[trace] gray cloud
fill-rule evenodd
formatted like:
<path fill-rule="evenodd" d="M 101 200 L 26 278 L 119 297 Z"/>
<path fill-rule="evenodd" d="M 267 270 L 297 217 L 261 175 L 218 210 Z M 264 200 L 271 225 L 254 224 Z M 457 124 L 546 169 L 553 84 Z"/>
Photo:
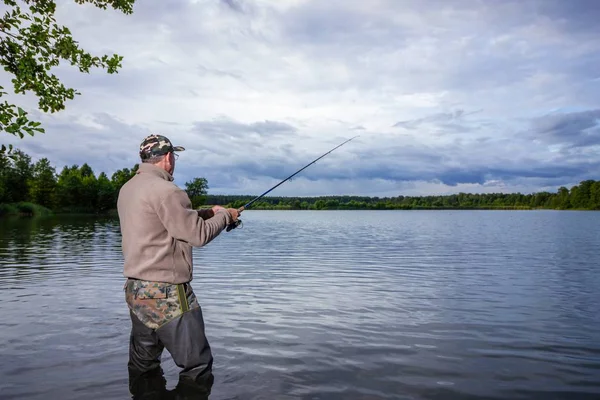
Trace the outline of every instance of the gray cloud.
<path fill-rule="evenodd" d="M 221 2 L 235 12 L 244 13 L 244 8 L 241 1 L 239 0 L 221 0 Z"/>
<path fill-rule="evenodd" d="M 243 80 L 243 77 L 241 72 L 235 71 L 229 71 L 214 69 L 206 68 L 205 66 L 199 65 L 198 68 L 200 75 L 209 75 L 211 74 L 219 76 L 230 77 L 239 80 Z"/>
<path fill-rule="evenodd" d="M 449 122 L 457 120 L 461 120 L 465 110 L 456 110 L 455 112 L 447 113 L 439 113 L 431 115 L 427 117 L 405 121 L 400 121 L 393 125 L 393 127 L 401 127 L 409 129 L 413 129 L 417 128 L 420 124 L 426 123 Z"/>
<path fill-rule="evenodd" d="M 436 182 L 449 187 L 472 184 L 484 186 L 491 181 L 499 181 L 509 185 L 517 185 L 524 180 L 535 180 L 540 187 L 576 182 L 588 175 L 600 173 L 600 162 L 597 157 L 574 159 L 565 154 L 544 160 L 533 157 L 518 138 L 506 139 L 488 138 L 463 144 L 442 144 L 424 145 L 416 138 L 407 136 L 400 139 L 388 134 L 382 144 L 359 139 L 317 162 L 294 179 L 304 183 L 304 190 L 311 186 L 326 190 L 320 183 L 331 182 L 339 190 L 343 190 L 342 182 L 394 182 L 401 186 L 411 182 Z M 176 182 L 181 185 L 196 176 L 203 176 L 208 179 L 211 193 L 225 193 L 240 187 L 249 179 L 256 182 L 255 190 L 265 190 L 276 182 L 285 178 L 332 147 L 330 143 L 323 143 L 313 151 L 302 150 L 300 145 L 290 144 L 297 135 L 294 126 L 274 121 L 263 121 L 244 124 L 231 119 L 224 118 L 213 121 L 199 121 L 185 134 L 169 135 L 175 142 L 187 146 L 176 168 Z M 127 124 L 108 114 L 97 114 L 89 122 L 71 118 L 60 122 L 50 121 L 48 133 L 42 137 L 18 142 L 26 152 L 36 159 L 50 155 L 51 161 L 59 170 L 65 165 L 89 163 L 96 173 L 105 172 L 110 176 L 117 169 L 133 166 L 138 161 L 137 152 L 140 140 L 151 131 L 145 127 Z M 509 144 L 522 149 L 521 153 L 513 152 Z M 360 194 L 371 195 L 369 187 L 365 187 Z M 568 124 L 548 124 L 544 126 L 571 126 Z M 250 141 L 251 134 L 261 139 Z M 62 136 L 60 142 L 53 138 L 58 135 Z M 287 189 L 293 191 L 294 185 Z"/>
<path fill-rule="evenodd" d="M 473 128 L 469 126 L 471 122 L 465 119 L 466 116 L 478 113 L 482 110 L 466 113 L 461 108 L 453 112 L 444 112 L 434 114 L 421 118 L 396 122 L 392 127 L 398 127 L 413 130 L 419 128 L 423 125 L 431 124 L 445 130 L 445 132 L 463 132 L 472 130 Z"/>
<path fill-rule="evenodd" d="M 397 128 L 417 133 L 424 130 L 434 135 L 439 136 L 467 134 L 473 134 L 471 138 L 475 139 L 478 133 L 493 128 L 494 123 L 487 119 L 474 119 L 469 116 L 482 112 L 482 110 L 467 112 L 461 109 L 449 112 L 441 112 L 414 119 L 399 121 L 392 125 L 392 128 Z M 463 140 L 457 138 L 458 141 Z"/>
<path fill-rule="evenodd" d="M 297 132 L 297 128 L 287 123 L 275 121 L 263 121 L 246 124 L 237 122 L 229 118 L 222 118 L 209 121 L 201 121 L 194 123 L 193 131 L 204 135 L 208 138 L 214 138 L 219 141 L 224 137 L 240 138 L 246 140 L 248 139 L 248 136 L 253 134 L 261 138 L 267 139 L 274 136 L 282 136 L 289 137 L 294 136 Z"/>
<path fill-rule="evenodd" d="M 531 135 L 535 138 L 552 143 L 565 144 L 571 147 L 579 147 L 594 146 L 600 144 L 600 109 L 566 113 L 556 113 L 537 118 L 533 121 Z"/>
<path fill-rule="evenodd" d="M 600 18 L 600 4 L 594 0 L 576 0 L 567 2 L 559 0 L 550 0 L 546 1 L 541 1 L 537 2 L 539 12 L 551 18 L 562 29 L 569 32 L 584 36 L 597 35 L 600 31 L 598 24 L 598 18 Z"/>
<path fill-rule="evenodd" d="M 364 140 L 346 147 L 319 162 L 302 173 L 302 179 L 312 182 L 327 181 L 382 180 L 401 183 L 414 181 L 437 182 L 453 187 L 462 184 L 474 184 L 483 185 L 490 181 L 500 181 L 514 185 L 523 179 L 536 179 L 541 185 L 562 180 L 575 181 L 589 174 L 600 172 L 600 162 L 594 157 L 573 161 L 571 157 L 559 154 L 552 158 L 539 158 L 532 154 L 527 139 L 486 137 L 478 140 L 449 144 L 443 143 L 428 145 L 420 144 L 417 138 L 407 136 L 401 139 L 389 135 L 380 143 L 375 144 Z M 246 176 L 255 178 L 283 179 L 317 156 L 317 151 L 308 158 L 293 148 L 281 149 L 264 142 L 252 142 L 251 151 L 227 160 L 230 176 Z M 266 155 L 257 159 L 254 154 Z"/>

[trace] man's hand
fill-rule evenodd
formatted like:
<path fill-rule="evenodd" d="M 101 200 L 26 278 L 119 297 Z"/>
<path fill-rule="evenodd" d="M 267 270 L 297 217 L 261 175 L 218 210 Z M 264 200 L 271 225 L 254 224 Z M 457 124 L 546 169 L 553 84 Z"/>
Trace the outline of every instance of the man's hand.
<path fill-rule="evenodd" d="M 241 212 L 237 209 L 233 208 L 229 208 L 225 209 L 224 207 L 217 205 L 216 205 L 212 207 L 212 210 L 215 214 L 218 210 L 222 210 L 223 209 L 228 211 L 231 217 L 234 222 L 237 221 L 238 218 Z"/>
<path fill-rule="evenodd" d="M 238 218 L 240 213 L 239 214 L 238 209 L 232 208 L 228 208 L 227 210 L 230 214 L 234 222 L 237 221 Z"/>

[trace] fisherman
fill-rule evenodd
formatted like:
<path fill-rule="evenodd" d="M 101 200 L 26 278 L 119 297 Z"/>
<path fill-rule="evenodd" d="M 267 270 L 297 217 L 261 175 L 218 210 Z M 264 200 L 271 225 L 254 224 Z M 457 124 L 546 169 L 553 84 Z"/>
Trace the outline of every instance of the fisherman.
<path fill-rule="evenodd" d="M 130 376 L 130 391 L 136 377 L 159 370 L 161 357 L 164 347 L 168 350 L 177 366 L 181 368 L 180 381 L 210 386 L 214 380 L 212 373 L 213 356 L 205 332 L 202 311 L 191 285 L 193 270 L 192 247 L 200 247 L 209 243 L 229 225 L 237 221 L 239 213 L 237 209 L 215 206 L 211 209 L 193 210 L 187 193 L 172 182 L 178 152 L 185 151 L 183 147 L 173 145 L 165 136 L 153 134 L 145 138 L 140 145 L 139 155 L 142 161 L 137 172 L 120 190 L 117 203 L 122 239 L 122 248 L 124 259 L 125 299 L 129 309 L 132 326 L 130 336 L 128 369 Z"/>

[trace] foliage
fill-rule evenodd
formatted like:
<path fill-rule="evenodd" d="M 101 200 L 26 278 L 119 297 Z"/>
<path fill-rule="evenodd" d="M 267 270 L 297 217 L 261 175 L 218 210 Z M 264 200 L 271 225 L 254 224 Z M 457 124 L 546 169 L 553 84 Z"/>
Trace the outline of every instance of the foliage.
<path fill-rule="evenodd" d="M 28 196 L 28 182 L 33 178 L 33 166 L 31 163 L 31 157 L 17 149 L 12 155 L 11 159 L 0 154 L 0 185 L 4 188 L 0 190 L 0 202 L 14 203 L 27 200 Z"/>
<path fill-rule="evenodd" d="M 20 215 L 37 216 L 45 216 L 52 215 L 52 212 L 48 208 L 35 204 L 28 202 L 20 202 L 12 204 L 0 204 L 0 216 L 16 216 Z"/>
<path fill-rule="evenodd" d="M 197 208 L 205 203 L 208 187 L 208 181 L 204 178 L 194 178 L 193 180 L 185 183 L 185 190 L 189 197 L 192 203 L 192 208 Z"/>
<path fill-rule="evenodd" d="M 476 194 L 467 193 L 439 196 L 403 196 L 382 198 L 376 197 L 352 196 L 290 197 L 265 197 L 251 205 L 251 209 L 265 209 L 282 210 L 286 209 L 305 210 L 338 210 L 361 209 L 383 210 L 438 209 L 581 209 L 600 210 L 600 181 L 587 180 L 569 189 L 563 187 L 559 188 L 557 193 L 543 192 L 529 194 L 513 193 L 508 194 L 502 193 Z M 209 195 L 205 201 L 209 204 L 220 204 L 237 208 L 252 200 L 255 196 L 225 195 Z"/>
<path fill-rule="evenodd" d="M 139 164 L 136 164 L 132 169 L 126 168 L 119 170 L 114 173 L 111 178 L 111 182 L 115 191 L 118 193 L 122 186 L 130 179 L 135 175 L 139 167 Z"/>
<path fill-rule="evenodd" d="M 117 191 L 115 187 L 103 171 L 98 177 L 97 182 L 97 209 L 101 212 L 105 212 L 115 208 L 116 196 Z"/>
<path fill-rule="evenodd" d="M 0 154 L 0 204 L 5 204 L 0 211 L 0 215 L 7 214 L 31 213 L 27 205 L 16 207 L 18 202 L 29 202 L 57 212 L 94 213 L 102 213 L 115 208 L 118 190 L 135 172 L 138 167 L 137 163 L 132 169 L 126 168 L 115 172 L 110 180 L 104 172 L 97 177 L 91 167 L 86 163 L 80 166 L 76 165 L 66 166 L 57 174 L 55 169 L 47 158 L 40 159 L 35 164 L 31 162 L 31 157 L 17 149 L 11 157 Z M 44 213 L 39 209 L 34 209 L 34 214 Z"/>
<path fill-rule="evenodd" d="M 1 204 L 0 202 L 0 217 L 8 215 L 17 215 L 18 211 L 15 205 L 9 204 Z"/>
<path fill-rule="evenodd" d="M 57 184 L 55 168 L 51 166 L 49 160 L 46 158 L 41 158 L 33 167 L 33 173 L 31 178 L 28 183 L 29 187 L 29 196 L 32 202 L 51 209 L 54 205 L 54 200 L 53 195 L 55 191 Z"/>
<path fill-rule="evenodd" d="M 123 57 L 116 54 L 95 56 L 85 51 L 73 38 L 69 29 L 56 23 L 55 17 L 56 5 L 54 0 L 2 0 L 8 9 L 0 19 L 0 63 L 7 72 L 14 76 L 12 83 L 15 94 L 24 94 L 29 91 L 34 93 L 38 100 L 38 108 L 46 112 L 56 112 L 65 108 L 65 102 L 80 93 L 73 88 L 68 88 L 50 71 L 64 60 L 75 66 L 83 73 L 89 73 L 92 68 L 104 68 L 109 74 L 118 73 Z M 22 138 L 27 134 L 32 136 L 37 132 L 43 133 L 44 129 L 40 127 L 41 123 L 29 119 L 28 114 L 22 108 L 5 101 L 0 103 L 0 130 Z M 132 14 L 134 0 L 75 0 L 78 4 L 89 3 L 104 10 L 109 6 L 126 14 Z M 0 85 L 0 97 L 8 95 L 4 87 Z M 0 154 L 6 154 L 6 145 L 1 145 Z M 8 153 L 12 152 L 13 146 L 9 146 Z"/>
<path fill-rule="evenodd" d="M 36 216 L 44 216 L 52 214 L 50 210 L 42 206 L 28 202 L 20 202 L 15 205 L 17 209 L 20 214 Z"/>

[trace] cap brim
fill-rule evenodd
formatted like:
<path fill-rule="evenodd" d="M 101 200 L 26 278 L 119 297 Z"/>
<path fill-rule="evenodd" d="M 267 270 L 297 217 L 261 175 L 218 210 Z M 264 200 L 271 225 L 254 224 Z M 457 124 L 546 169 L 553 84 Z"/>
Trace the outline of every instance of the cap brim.
<path fill-rule="evenodd" d="M 185 151 L 185 148 L 181 146 L 174 146 L 173 149 L 175 151 Z"/>

